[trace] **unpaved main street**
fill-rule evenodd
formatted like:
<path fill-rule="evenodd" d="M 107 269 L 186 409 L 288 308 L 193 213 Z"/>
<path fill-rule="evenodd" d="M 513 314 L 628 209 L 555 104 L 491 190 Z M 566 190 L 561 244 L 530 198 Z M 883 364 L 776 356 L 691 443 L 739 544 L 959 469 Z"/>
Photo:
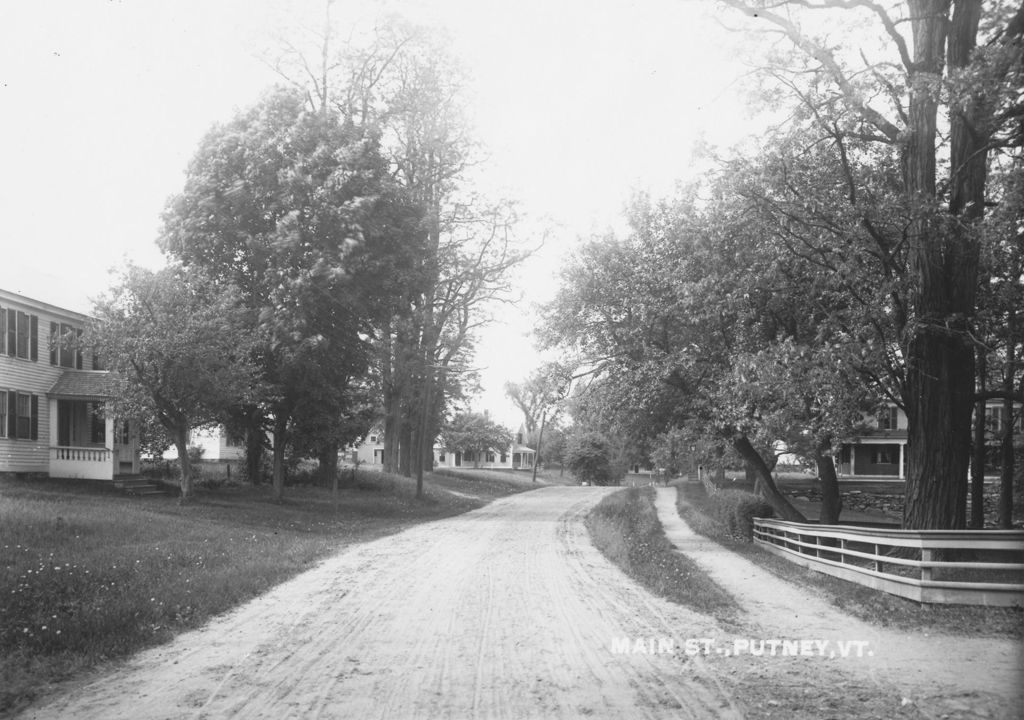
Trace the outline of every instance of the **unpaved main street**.
<path fill-rule="evenodd" d="M 610 488 L 549 487 L 503 499 L 472 513 L 422 526 L 345 551 L 251 603 L 52 700 L 24 712 L 25 718 L 464 718 L 627 718 L 844 717 L 920 717 L 913 706 L 901 707 L 899 694 L 882 678 L 866 677 L 856 669 L 856 659 L 726 657 L 718 653 L 687 655 L 680 646 L 673 652 L 649 653 L 657 639 L 727 638 L 739 631 L 649 595 L 594 550 L 581 518 Z"/>

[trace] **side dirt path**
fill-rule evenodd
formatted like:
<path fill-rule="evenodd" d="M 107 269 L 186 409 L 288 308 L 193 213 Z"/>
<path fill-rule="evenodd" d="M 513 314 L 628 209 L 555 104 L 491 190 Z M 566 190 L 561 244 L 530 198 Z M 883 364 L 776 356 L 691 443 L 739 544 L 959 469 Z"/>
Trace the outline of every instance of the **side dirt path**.
<path fill-rule="evenodd" d="M 1011 640 L 946 636 L 919 636 L 888 630 L 864 623 L 838 610 L 812 591 L 783 580 L 691 530 L 676 512 L 676 488 L 657 488 L 656 503 L 658 516 L 670 541 L 738 600 L 745 612 L 740 638 L 734 639 L 733 648 L 750 655 L 744 641 L 768 639 L 817 640 L 826 642 L 819 665 L 834 662 L 843 648 L 860 658 L 842 658 L 846 670 L 869 685 L 881 682 L 896 685 L 901 695 L 898 714 L 916 713 L 926 718 L 1024 718 L 1024 678 L 1021 643 Z M 764 657 L 766 667 L 779 659 Z M 812 654 L 819 646 L 811 645 Z"/>
<path fill-rule="evenodd" d="M 654 597 L 628 579 L 593 547 L 581 518 L 613 488 L 547 487 L 499 500 L 478 510 L 345 550 L 256 600 L 168 644 L 145 652 L 76 688 L 22 713 L 24 718 L 130 719 L 183 718 L 503 718 L 738 718 L 744 716 L 713 657 L 646 651 L 647 639 L 682 635 L 705 638 L 720 632 L 714 620 Z M 645 648 L 626 652 L 641 637 Z"/>

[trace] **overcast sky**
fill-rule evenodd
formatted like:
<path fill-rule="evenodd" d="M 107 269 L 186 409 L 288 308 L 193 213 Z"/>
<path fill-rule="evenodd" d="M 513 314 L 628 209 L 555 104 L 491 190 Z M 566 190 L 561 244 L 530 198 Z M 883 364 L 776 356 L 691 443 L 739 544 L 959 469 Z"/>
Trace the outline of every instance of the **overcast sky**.
<path fill-rule="evenodd" d="M 257 58 L 279 32 L 305 15 L 320 16 L 319 1 L 256 0 L 5 0 L 0 7 L 0 216 L 3 220 L 0 287 L 83 312 L 110 283 L 109 269 L 129 260 L 156 267 L 163 261 L 154 243 L 166 198 L 182 189 L 186 165 L 208 127 L 253 103 L 278 78 Z M 525 302 L 485 335 L 478 358 L 488 392 L 478 404 L 510 424 L 519 422 L 501 396 L 504 380 L 522 380 L 536 362 L 527 337 L 532 301 L 550 297 L 559 257 L 580 237 L 621 225 L 621 211 L 633 190 L 667 193 L 675 181 L 690 176 L 690 151 L 700 139 L 726 145 L 745 122 L 745 110 L 736 88 L 745 68 L 735 61 L 741 39 L 721 26 L 712 0 L 518 0 L 509 3 L 479 0 L 388 3 L 391 8 L 450 31 L 456 53 L 465 59 L 473 84 L 472 118 L 489 159 L 480 171 L 486 190 L 520 200 L 530 233 L 549 230 L 546 248 L 518 277 Z M 385 3 L 363 0 L 337 0 L 339 22 L 364 22 Z"/>

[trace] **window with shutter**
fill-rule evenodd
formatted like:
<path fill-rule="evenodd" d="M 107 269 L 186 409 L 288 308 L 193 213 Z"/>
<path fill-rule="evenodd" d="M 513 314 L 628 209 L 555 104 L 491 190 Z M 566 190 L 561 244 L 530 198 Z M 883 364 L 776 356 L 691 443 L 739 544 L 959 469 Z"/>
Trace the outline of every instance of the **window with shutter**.
<path fill-rule="evenodd" d="M 51 321 L 50 324 L 50 364 L 53 366 L 59 366 L 59 359 L 60 327 L 58 323 Z"/>
<path fill-rule="evenodd" d="M 31 405 L 30 438 L 34 441 L 38 440 L 39 408 L 39 396 L 35 395 L 31 395 Z"/>
<path fill-rule="evenodd" d="M 38 360 L 38 316 L 10 309 L 5 312 L 6 328 L 6 351 L 9 356 L 36 361 Z"/>
<path fill-rule="evenodd" d="M 17 351 L 17 311 L 9 308 L 6 312 L 6 338 L 7 352 L 9 356 L 15 356 Z"/>
<path fill-rule="evenodd" d="M 17 393 L 16 411 L 17 415 L 17 422 L 16 437 L 19 439 L 31 439 L 33 432 L 32 396 L 25 393 Z"/>
<path fill-rule="evenodd" d="M 18 312 L 16 318 L 16 346 L 17 350 L 16 354 L 18 358 L 29 359 L 30 329 L 29 317 L 27 313 Z"/>

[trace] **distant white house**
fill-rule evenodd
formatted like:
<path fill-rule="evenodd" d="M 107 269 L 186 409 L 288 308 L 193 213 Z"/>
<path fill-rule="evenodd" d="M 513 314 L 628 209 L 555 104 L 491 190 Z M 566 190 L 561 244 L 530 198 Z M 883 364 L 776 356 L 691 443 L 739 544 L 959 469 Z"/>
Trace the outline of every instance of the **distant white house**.
<path fill-rule="evenodd" d="M 190 434 L 188 445 L 202 448 L 202 460 L 207 461 L 216 461 L 231 462 L 243 460 L 245 453 L 245 437 L 232 435 L 221 425 L 193 430 Z M 172 460 L 178 459 L 177 447 L 171 446 L 163 455 L 163 459 Z"/>
<path fill-rule="evenodd" d="M 435 444 L 433 450 L 435 468 L 456 468 L 507 469 L 513 470 L 532 469 L 536 458 L 535 450 L 523 444 L 524 431 L 521 427 L 513 442 L 504 448 L 495 448 L 477 457 L 472 453 L 449 452 L 440 444 Z M 350 449 L 350 457 L 365 465 L 384 465 L 384 439 L 383 432 L 374 428 L 363 441 Z"/>

